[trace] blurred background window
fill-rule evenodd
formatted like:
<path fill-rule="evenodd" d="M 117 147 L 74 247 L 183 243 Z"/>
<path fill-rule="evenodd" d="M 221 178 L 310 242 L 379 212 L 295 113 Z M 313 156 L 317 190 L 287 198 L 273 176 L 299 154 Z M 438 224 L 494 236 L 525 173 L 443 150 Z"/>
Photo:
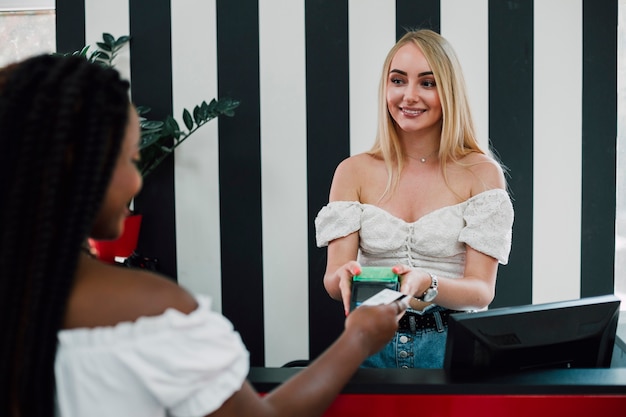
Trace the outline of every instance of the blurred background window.
<path fill-rule="evenodd" d="M 38 54 L 54 52 L 56 48 L 55 19 L 55 0 L 0 0 L 0 47 L 0 66 Z"/>

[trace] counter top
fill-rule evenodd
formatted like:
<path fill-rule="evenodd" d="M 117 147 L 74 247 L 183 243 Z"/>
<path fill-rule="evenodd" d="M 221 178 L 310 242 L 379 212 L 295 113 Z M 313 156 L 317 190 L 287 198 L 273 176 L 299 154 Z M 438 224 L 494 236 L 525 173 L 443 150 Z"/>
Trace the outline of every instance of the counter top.
<path fill-rule="evenodd" d="M 561 369 L 534 371 L 496 376 L 478 376 L 452 378 L 441 369 L 359 369 L 341 393 L 348 394 L 400 394 L 503 395 L 626 395 L 626 368 L 597 368 L 593 369 Z M 302 370 L 302 368 L 266 368 L 252 367 L 248 378 L 258 392 L 267 392 Z"/>

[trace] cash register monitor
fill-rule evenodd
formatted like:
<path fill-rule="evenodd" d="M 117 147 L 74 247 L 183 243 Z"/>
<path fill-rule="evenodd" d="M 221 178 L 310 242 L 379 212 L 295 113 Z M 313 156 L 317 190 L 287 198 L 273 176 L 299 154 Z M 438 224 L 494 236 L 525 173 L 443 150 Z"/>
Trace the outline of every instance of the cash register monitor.
<path fill-rule="evenodd" d="M 444 363 L 444 368 L 449 375 L 478 375 L 514 372 L 537 369 L 610 367 L 619 315 L 620 299 L 613 295 L 606 295 L 559 302 L 499 308 L 473 313 L 454 314 L 450 315 Z"/>

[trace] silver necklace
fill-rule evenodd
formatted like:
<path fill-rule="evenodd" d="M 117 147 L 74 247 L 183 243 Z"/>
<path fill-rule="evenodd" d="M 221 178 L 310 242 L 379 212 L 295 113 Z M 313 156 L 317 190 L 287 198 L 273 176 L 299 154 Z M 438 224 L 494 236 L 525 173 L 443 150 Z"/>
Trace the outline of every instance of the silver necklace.
<path fill-rule="evenodd" d="M 412 159 L 420 161 L 422 163 L 426 163 L 428 159 L 429 158 L 439 150 L 436 149 L 429 154 L 425 156 L 416 158 L 409 155 L 406 155 L 411 159 Z"/>

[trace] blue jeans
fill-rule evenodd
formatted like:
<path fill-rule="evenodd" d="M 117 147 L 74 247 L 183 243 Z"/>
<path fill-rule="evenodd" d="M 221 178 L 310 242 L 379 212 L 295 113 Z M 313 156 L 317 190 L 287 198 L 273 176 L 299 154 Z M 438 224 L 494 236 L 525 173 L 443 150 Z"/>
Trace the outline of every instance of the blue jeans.
<path fill-rule="evenodd" d="M 432 329 L 417 330 L 416 332 L 398 332 L 394 337 L 382 350 L 366 359 L 361 366 L 363 368 L 443 368 L 445 349 L 447 334 L 447 326 L 443 326 L 438 328 Z M 432 312 L 443 309 L 438 306 L 426 313 L 432 313 Z"/>

